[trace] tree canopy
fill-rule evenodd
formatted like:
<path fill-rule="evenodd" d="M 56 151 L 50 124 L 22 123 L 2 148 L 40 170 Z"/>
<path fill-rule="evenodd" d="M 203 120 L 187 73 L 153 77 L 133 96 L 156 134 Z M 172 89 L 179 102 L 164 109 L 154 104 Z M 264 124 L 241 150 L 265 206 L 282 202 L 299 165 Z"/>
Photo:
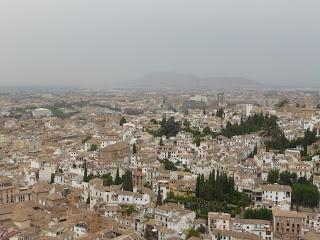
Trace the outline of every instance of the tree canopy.
<path fill-rule="evenodd" d="M 177 169 L 177 168 L 174 163 L 167 159 L 164 159 L 163 162 L 165 169 L 166 170 L 176 171 Z"/>
<path fill-rule="evenodd" d="M 264 208 L 256 209 L 249 208 L 245 210 L 244 214 L 244 218 L 247 219 L 255 219 L 268 220 L 272 220 L 272 211 L 268 209 Z"/>
<path fill-rule="evenodd" d="M 193 228 L 189 228 L 187 231 L 187 234 L 186 239 L 190 239 L 188 238 L 193 237 L 199 238 L 200 236 L 200 232 L 197 230 Z"/>
<path fill-rule="evenodd" d="M 272 170 L 268 173 L 267 182 L 272 183 L 272 184 L 277 183 L 283 185 L 287 185 L 291 186 L 298 181 L 296 173 L 291 173 L 288 171 L 284 171 L 280 173 L 279 172 L 279 171 L 275 169 L 276 170 Z"/>
<path fill-rule="evenodd" d="M 317 187 L 315 185 L 311 184 L 306 184 L 296 183 L 293 185 L 292 198 L 292 202 L 296 207 L 298 210 L 299 206 L 314 208 L 319 206 L 319 191 Z"/>
<path fill-rule="evenodd" d="M 113 180 L 111 174 L 109 173 L 107 174 L 103 174 L 101 177 L 101 178 L 103 181 L 103 186 L 109 186 L 113 184 Z"/>
<path fill-rule="evenodd" d="M 267 149 L 272 149 L 277 150 L 280 152 L 284 152 L 286 149 L 291 148 L 295 148 L 298 146 L 302 146 L 303 148 L 302 154 L 304 157 L 307 153 L 307 147 L 318 140 L 320 139 L 316 136 L 316 131 L 311 131 L 307 129 L 304 134 L 304 137 L 294 140 L 290 141 L 285 137 L 284 133 L 280 130 L 278 126 L 277 125 L 270 129 L 268 133 L 271 138 L 271 140 L 266 142 Z"/>
<path fill-rule="evenodd" d="M 266 130 L 275 126 L 277 126 L 276 119 L 277 121 L 277 117 L 268 115 L 265 115 L 261 113 L 259 114 L 255 114 L 251 116 L 250 116 L 244 121 L 242 118 L 240 124 L 237 123 L 233 125 L 229 122 L 227 123 L 226 127 L 221 130 L 221 135 L 223 135 L 229 138 L 233 137 L 232 136 L 249 134 L 250 133 L 257 132 L 262 130 Z"/>
<path fill-rule="evenodd" d="M 229 197 L 235 192 L 234 185 L 234 180 L 232 177 L 228 177 L 225 173 L 219 173 L 218 171 L 216 175 L 214 171 L 212 172 L 211 172 L 208 179 L 206 180 L 204 179 L 204 175 L 198 175 L 196 183 L 196 197 L 202 198 L 209 201 L 215 200 L 222 201 Z"/>
<path fill-rule="evenodd" d="M 279 109 L 280 108 L 281 108 L 289 103 L 287 99 L 282 99 L 284 100 L 281 100 L 274 106 Z"/>
<path fill-rule="evenodd" d="M 94 152 L 92 151 L 97 151 L 99 148 L 97 144 L 91 144 L 89 151 Z"/>
<path fill-rule="evenodd" d="M 271 170 L 268 174 L 267 178 L 267 182 L 271 183 L 273 184 L 277 182 L 279 178 L 279 171 L 277 170 Z"/>
<path fill-rule="evenodd" d="M 119 168 L 117 168 L 116 176 L 114 182 L 115 185 L 120 185 L 122 183 L 122 179 L 120 177 L 119 172 Z"/>
<path fill-rule="evenodd" d="M 125 117 L 121 117 L 119 124 L 121 126 L 122 126 L 126 123 L 128 122 L 126 121 Z"/>
<path fill-rule="evenodd" d="M 224 110 L 223 108 L 219 108 L 216 113 L 216 116 L 222 118 L 224 118 L 225 115 Z"/>
<path fill-rule="evenodd" d="M 161 123 L 161 126 L 159 130 L 158 135 L 161 136 L 165 135 L 166 137 L 170 137 L 175 136 L 180 132 L 181 128 L 181 124 L 180 122 L 176 122 L 174 117 L 170 117 L 167 121 L 166 118 L 163 119 Z"/>
<path fill-rule="evenodd" d="M 154 124 L 158 124 L 157 120 L 153 118 L 149 121 Z"/>
<path fill-rule="evenodd" d="M 133 191 L 133 185 L 132 172 L 128 170 L 127 170 L 123 177 L 123 181 L 122 186 L 123 190 L 128 191 L 134 192 Z"/>

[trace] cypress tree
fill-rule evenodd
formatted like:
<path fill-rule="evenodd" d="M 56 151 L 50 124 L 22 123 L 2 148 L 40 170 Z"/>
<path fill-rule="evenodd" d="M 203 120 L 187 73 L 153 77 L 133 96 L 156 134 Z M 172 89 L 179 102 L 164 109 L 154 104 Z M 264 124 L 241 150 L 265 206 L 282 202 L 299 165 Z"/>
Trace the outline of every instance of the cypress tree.
<path fill-rule="evenodd" d="M 213 194 L 212 198 L 213 200 L 216 199 L 216 177 L 214 169 L 212 172 L 212 179 L 213 177 L 212 182 L 213 190 Z"/>
<path fill-rule="evenodd" d="M 133 154 L 136 154 L 137 152 L 136 144 L 134 142 L 133 147 Z"/>
<path fill-rule="evenodd" d="M 158 185 L 158 191 L 157 195 L 156 206 L 158 206 L 162 205 L 162 197 L 160 189 L 160 185 Z"/>
<path fill-rule="evenodd" d="M 51 177 L 50 183 L 53 184 L 54 182 L 55 177 L 55 173 L 53 173 L 52 172 Z"/>
<path fill-rule="evenodd" d="M 129 191 L 133 192 L 133 188 L 132 173 L 131 171 L 127 170 L 123 178 L 123 182 L 122 186 L 123 190 L 128 191 Z"/>
<path fill-rule="evenodd" d="M 196 193 L 195 191 L 196 197 L 200 197 L 200 175 L 197 175 L 196 186 Z"/>
<path fill-rule="evenodd" d="M 84 163 L 84 175 L 83 180 L 84 182 L 88 182 L 87 168 L 86 161 Z"/>
<path fill-rule="evenodd" d="M 115 179 L 114 184 L 116 185 L 120 185 L 122 181 L 121 180 L 120 176 L 119 175 L 119 168 L 118 166 Z"/>
<path fill-rule="evenodd" d="M 202 197 L 203 199 L 205 191 L 205 186 L 204 175 L 202 174 L 200 178 L 200 197 Z"/>

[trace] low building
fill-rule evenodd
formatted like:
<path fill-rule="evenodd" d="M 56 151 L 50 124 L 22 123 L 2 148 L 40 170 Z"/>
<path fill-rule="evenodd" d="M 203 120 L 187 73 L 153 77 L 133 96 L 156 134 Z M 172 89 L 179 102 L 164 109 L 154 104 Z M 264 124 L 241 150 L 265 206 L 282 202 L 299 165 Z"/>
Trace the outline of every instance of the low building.
<path fill-rule="evenodd" d="M 160 229 L 166 230 L 167 228 L 169 232 L 170 232 L 174 231 L 179 234 L 180 232 L 180 234 L 185 230 L 189 228 L 189 222 L 193 222 L 195 220 L 196 216 L 195 212 L 185 209 L 183 205 L 172 203 L 168 203 L 161 206 L 158 206 L 155 210 L 155 216 L 156 226 Z"/>
<path fill-rule="evenodd" d="M 52 114 L 50 110 L 45 108 L 36 108 L 38 109 L 34 109 L 32 112 L 33 117 L 37 117 L 35 118 L 42 117 L 51 117 Z"/>
<path fill-rule="evenodd" d="M 221 239 L 237 239 L 235 234 L 232 232 L 238 232 L 250 234 L 254 235 L 258 237 L 258 239 L 272 240 L 272 226 L 271 221 L 254 219 L 241 219 L 231 218 L 231 215 L 228 213 L 208 212 L 208 229 L 209 233 L 213 235 L 212 239 L 216 239 L 214 237 L 216 232 L 222 231 L 228 233 L 226 237 Z"/>
<path fill-rule="evenodd" d="M 273 221 L 274 239 L 284 239 L 297 240 L 301 239 L 301 238 L 303 234 L 302 229 L 306 216 L 304 213 L 295 211 L 284 211 L 276 208 L 272 210 L 273 214 Z"/>

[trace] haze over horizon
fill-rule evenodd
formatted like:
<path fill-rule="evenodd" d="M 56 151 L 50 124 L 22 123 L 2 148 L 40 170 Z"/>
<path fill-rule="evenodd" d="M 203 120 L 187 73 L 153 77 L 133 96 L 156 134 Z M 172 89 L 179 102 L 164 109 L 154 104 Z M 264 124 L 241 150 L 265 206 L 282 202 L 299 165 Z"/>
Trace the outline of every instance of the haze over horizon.
<path fill-rule="evenodd" d="M 167 0 L 158 1 L 150 0 L 85 1 L 81 0 L 40 0 L 19 1 L 13 0 L 2 0 L 0 4 L 0 86 L 80 86 L 106 87 L 142 77 L 151 72 L 167 72 L 190 73 L 202 77 L 235 77 L 247 79 L 270 85 L 309 87 L 320 87 L 320 44 L 320 1 L 314 0 L 305 1 L 301 0 L 245 0 L 201 1 Z"/>

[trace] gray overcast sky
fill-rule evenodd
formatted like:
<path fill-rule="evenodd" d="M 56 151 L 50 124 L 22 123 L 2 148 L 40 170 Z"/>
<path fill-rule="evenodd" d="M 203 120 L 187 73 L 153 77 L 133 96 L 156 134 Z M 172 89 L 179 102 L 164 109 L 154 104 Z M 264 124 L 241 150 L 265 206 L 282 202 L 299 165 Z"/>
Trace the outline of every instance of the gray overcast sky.
<path fill-rule="evenodd" d="M 11 0 L 0 0 L 0 85 L 27 85 L 31 84 L 52 85 L 87 85 L 91 84 L 105 86 L 109 83 L 138 77 L 152 71 L 165 71 L 172 70 L 185 73 L 191 72 L 197 75 L 205 77 L 229 76 L 244 77 L 262 82 L 287 84 L 292 83 L 320 84 L 320 0 L 160 0 L 29 0 L 25 1 Z"/>

